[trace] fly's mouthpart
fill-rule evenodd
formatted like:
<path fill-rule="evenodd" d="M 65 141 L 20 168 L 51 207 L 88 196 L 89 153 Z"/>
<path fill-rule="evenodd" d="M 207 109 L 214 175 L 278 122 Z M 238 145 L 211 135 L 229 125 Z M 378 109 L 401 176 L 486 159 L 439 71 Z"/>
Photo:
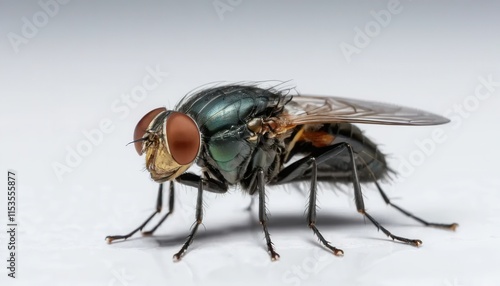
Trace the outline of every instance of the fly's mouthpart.
<path fill-rule="evenodd" d="M 181 165 L 174 159 L 167 146 L 166 140 L 163 140 L 164 136 L 160 136 L 156 135 L 144 144 L 144 152 L 146 156 L 146 168 L 150 173 L 152 179 L 157 182 L 163 182 L 168 181 L 174 179 L 191 166 L 191 164 L 185 165 Z"/>
<path fill-rule="evenodd" d="M 162 107 L 163 108 L 158 108 L 151 111 L 144 115 L 138 123 L 134 131 L 134 140 L 131 142 L 134 142 L 135 148 L 138 154 L 141 155 L 144 153 L 144 141 L 149 139 L 149 134 L 156 129 L 157 125 L 158 119 L 166 114 L 167 112 L 166 108 Z"/>
<path fill-rule="evenodd" d="M 140 138 L 132 141 L 126 144 L 126 146 L 127 146 L 133 143 L 136 144 L 134 143 L 142 142 L 146 141 L 148 138 L 146 137 L 142 137 L 144 138 Z M 143 144 L 145 143 L 141 143 Z"/>

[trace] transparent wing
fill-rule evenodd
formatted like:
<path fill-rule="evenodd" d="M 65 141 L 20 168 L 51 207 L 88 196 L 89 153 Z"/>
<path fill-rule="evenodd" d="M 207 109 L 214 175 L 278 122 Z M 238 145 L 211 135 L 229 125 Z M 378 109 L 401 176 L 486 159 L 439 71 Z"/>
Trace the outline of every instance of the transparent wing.
<path fill-rule="evenodd" d="M 289 124 L 296 125 L 321 123 L 325 123 L 329 122 L 334 123 L 341 122 L 392 125 L 434 125 L 443 124 L 449 122 L 447 118 L 421 110 L 389 104 L 376 102 L 336 97 L 308 96 L 294 96 L 291 101 L 286 104 L 283 115 L 287 120 Z"/>

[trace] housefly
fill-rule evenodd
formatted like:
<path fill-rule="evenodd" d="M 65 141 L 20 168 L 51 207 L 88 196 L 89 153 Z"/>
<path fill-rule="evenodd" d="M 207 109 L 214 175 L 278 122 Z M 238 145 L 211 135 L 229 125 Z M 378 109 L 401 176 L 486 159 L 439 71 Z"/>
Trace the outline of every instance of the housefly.
<path fill-rule="evenodd" d="M 352 184 L 357 211 L 365 217 L 391 239 L 415 246 L 421 245 L 422 241 L 392 234 L 366 211 L 361 188 L 362 183 L 374 183 L 384 201 L 395 209 L 425 225 L 454 230 L 459 225 L 427 222 L 391 202 L 378 182 L 393 172 L 387 165 L 385 156 L 371 140 L 366 137 L 354 123 L 369 124 L 420 126 L 444 124 L 450 121 L 438 115 L 416 109 L 374 102 L 336 97 L 316 96 L 291 96 L 289 91 L 243 84 L 211 87 L 185 96 L 173 111 L 163 107 L 152 110 L 139 121 L 134 132 L 134 144 L 138 155 L 145 155 L 146 167 L 152 179 L 160 184 L 157 197 L 156 210 L 137 228 L 125 235 L 107 236 L 106 240 L 110 243 L 115 240 L 125 239 L 142 230 L 150 220 L 162 210 L 163 183 L 169 181 L 169 198 L 168 211 L 152 229 L 141 233 L 151 235 L 172 214 L 174 207 L 174 184 L 178 183 L 197 188 L 195 223 L 185 243 L 174 256 L 174 260 L 179 260 L 192 242 L 202 220 L 203 191 L 225 194 L 230 186 L 239 185 L 244 192 L 258 196 L 259 206 L 259 220 L 262 226 L 268 251 L 273 261 L 279 258 L 270 237 L 266 212 L 266 186 L 279 185 L 300 181 L 309 182 L 307 221 L 309 227 L 324 246 L 338 256 L 342 256 L 344 251 L 333 246 L 325 239 L 316 226 L 316 205 L 317 183 L 322 182 Z M 200 176 L 187 171 L 195 163 L 201 167 Z"/>

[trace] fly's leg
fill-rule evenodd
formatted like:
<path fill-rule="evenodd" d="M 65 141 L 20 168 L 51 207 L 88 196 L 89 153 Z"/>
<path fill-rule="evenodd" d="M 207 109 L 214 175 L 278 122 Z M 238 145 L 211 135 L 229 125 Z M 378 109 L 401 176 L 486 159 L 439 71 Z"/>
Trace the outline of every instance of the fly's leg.
<path fill-rule="evenodd" d="M 336 155 L 342 151 L 343 146 L 336 144 L 338 145 L 333 145 L 327 148 L 321 153 L 309 156 L 299 160 L 288 166 L 279 173 L 277 177 L 277 181 L 273 182 L 275 184 L 283 184 L 303 175 L 308 169 L 311 169 L 311 178 L 310 193 L 308 205 L 307 219 L 309 227 L 318 238 L 323 245 L 330 250 L 337 256 L 343 256 L 344 251 L 331 245 L 330 242 L 325 239 L 316 226 L 316 212 L 317 190 L 317 164 L 325 161 L 326 159 Z"/>
<path fill-rule="evenodd" d="M 425 225 L 426 226 L 448 229 L 455 231 L 456 229 L 459 225 L 456 223 L 447 224 L 439 223 L 432 223 L 422 219 L 416 216 L 404 209 L 395 204 L 392 203 L 378 182 L 376 177 L 367 164 L 363 161 L 363 163 L 367 169 L 371 178 L 372 178 L 374 183 L 383 199 L 386 204 L 393 207 L 400 212 L 413 219 Z"/>
<path fill-rule="evenodd" d="M 143 232 L 142 233 L 143 236 L 151 236 L 164 221 L 173 213 L 174 209 L 174 195 L 175 191 L 173 182 L 170 182 L 169 195 L 168 211 L 161 219 L 151 230 Z"/>
<path fill-rule="evenodd" d="M 190 173 L 185 173 L 177 177 L 176 181 L 181 184 L 192 187 L 198 187 L 198 194 L 196 218 L 196 223 L 187 241 L 182 248 L 174 257 L 176 259 L 180 259 L 182 255 L 190 244 L 202 219 L 202 193 L 203 189 L 215 193 L 223 193 L 227 192 L 227 184 L 210 178 L 201 178 L 200 176 Z M 156 214 L 161 212 L 162 208 L 162 202 L 163 184 L 160 184 L 158 192 L 156 211 L 142 224 L 136 229 L 126 235 L 121 235 L 107 236 L 106 240 L 110 243 L 115 240 L 122 239 L 127 239 L 137 232 L 142 230 L 146 225 Z M 166 219 L 169 215 L 173 213 L 174 207 L 174 182 L 170 181 L 169 205 L 169 209 L 167 214 L 160 220 L 158 224 L 149 231 L 144 232 L 143 235 L 151 235 Z"/>
<path fill-rule="evenodd" d="M 342 250 L 335 247 L 331 245 L 329 241 L 327 241 L 319 231 L 316 226 L 316 206 L 317 184 L 317 168 L 316 159 L 313 157 L 308 160 L 308 164 L 310 164 L 312 170 L 311 179 L 310 193 L 307 218 L 309 226 L 324 246 L 331 250 L 336 256 L 343 256 L 344 252 Z"/>
<path fill-rule="evenodd" d="M 191 187 L 198 188 L 200 180 L 204 181 L 203 189 L 206 191 L 219 194 L 226 193 L 228 189 L 228 185 L 227 184 L 214 179 L 210 178 L 208 174 L 204 173 L 204 177 L 203 179 L 198 175 L 190 173 L 184 173 L 176 178 L 176 182 Z"/>
<path fill-rule="evenodd" d="M 195 216 L 196 220 L 190 234 L 187 239 L 187 240 L 183 245 L 179 252 L 176 253 L 173 257 L 174 261 L 179 261 L 184 254 L 187 249 L 192 242 L 200 224 L 202 223 L 203 215 L 203 188 L 204 180 L 200 178 L 199 182 L 198 183 L 198 190 L 196 208 L 196 214 Z"/>
<path fill-rule="evenodd" d="M 389 237 L 394 240 L 400 241 L 411 245 L 418 246 L 422 244 L 422 240 L 410 239 L 394 235 L 385 228 L 370 215 L 368 213 L 365 208 L 359 179 L 354 157 L 354 153 L 350 144 L 343 142 L 323 148 L 314 154 L 299 160 L 288 166 L 279 173 L 276 181 L 272 184 L 282 184 L 290 181 L 303 175 L 310 167 L 307 162 L 312 158 L 316 159 L 316 164 L 320 164 L 328 159 L 333 158 L 343 151 L 347 151 L 349 153 L 349 157 L 352 169 L 352 177 L 354 189 L 355 201 L 358 212 L 366 217 L 380 230 Z"/>
<path fill-rule="evenodd" d="M 442 228 L 449 229 L 454 231 L 458 227 L 457 223 L 448 224 L 436 223 L 431 223 L 424 220 L 403 209 L 400 207 L 392 203 L 381 187 L 378 183 L 378 182 L 374 181 L 375 184 L 385 203 L 393 207 L 402 213 L 427 226 Z"/>
<path fill-rule="evenodd" d="M 108 236 L 105 238 L 108 243 L 112 243 L 115 240 L 123 239 L 125 240 L 127 239 L 137 232 L 142 230 L 151 219 L 157 214 L 161 212 L 162 208 L 162 202 L 163 184 L 160 184 L 159 186 L 155 212 L 147 218 L 145 222 L 140 225 L 140 226 L 129 233 L 125 235 L 118 235 Z M 170 185 L 171 192 L 170 196 L 173 197 L 173 182 L 171 182 Z"/>
<path fill-rule="evenodd" d="M 355 163 L 354 153 L 350 144 L 344 143 L 343 145 L 349 153 L 350 160 L 352 165 L 352 176 L 354 187 L 355 202 L 357 207 L 358 212 L 362 214 L 366 217 L 376 226 L 378 230 L 380 230 L 385 234 L 392 239 L 408 244 L 415 246 L 420 246 L 422 243 L 422 241 L 417 239 L 410 239 L 394 235 L 385 228 L 370 215 L 366 211 L 364 204 L 363 197 Z"/>
<path fill-rule="evenodd" d="M 257 178 L 257 185 L 259 197 L 259 220 L 261 225 L 262 225 L 265 236 L 266 242 L 267 247 L 271 257 L 271 260 L 276 261 L 280 256 L 274 249 L 272 241 L 271 241 L 267 226 L 267 218 L 265 202 L 265 190 L 264 171 L 261 169 L 259 169 L 256 174 Z"/>

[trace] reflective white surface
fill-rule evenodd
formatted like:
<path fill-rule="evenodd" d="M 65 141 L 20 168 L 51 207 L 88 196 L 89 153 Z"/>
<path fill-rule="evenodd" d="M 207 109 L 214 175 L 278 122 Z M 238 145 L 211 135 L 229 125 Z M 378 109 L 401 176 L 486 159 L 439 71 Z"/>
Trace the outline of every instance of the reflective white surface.
<path fill-rule="evenodd" d="M 40 4 L 3 1 L 1 10 L 1 45 L 0 70 L 2 102 L 0 108 L 2 139 L 0 143 L 0 170 L 17 169 L 19 186 L 18 279 L 6 278 L 6 267 L 0 267 L 2 285 L 335 285 L 492 285 L 500 283 L 497 269 L 500 264 L 500 193 L 498 137 L 500 78 L 500 39 L 496 36 L 498 3 L 489 1 L 429 4 L 402 0 L 399 6 L 389 1 L 365 1 L 350 5 L 326 2 L 310 4 L 300 1 L 221 1 L 161 3 L 155 2 L 94 4 L 75 0 L 53 7 L 45 25 Z M 385 205 L 373 186 L 364 186 L 367 211 L 395 234 L 424 241 L 420 249 L 390 241 L 355 210 L 350 186 L 335 191 L 323 184 L 319 196 L 318 226 L 326 238 L 346 253 L 339 259 L 322 248 L 305 223 L 306 186 L 270 189 L 268 193 L 269 230 L 281 260 L 270 262 L 257 214 L 257 203 L 251 213 L 244 210 L 251 200 L 236 188 L 224 195 L 206 194 L 204 223 L 185 257 L 178 263 L 172 262 L 172 255 L 179 250 L 194 220 L 196 190 L 179 186 L 174 213 L 153 237 L 143 238 L 138 235 L 125 242 L 106 245 L 104 237 L 110 234 L 123 234 L 138 226 L 154 209 L 157 186 L 143 169 L 143 160 L 130 144 L 135 124 L 145 113 L 161 105 L 172 109 L 182 96 L 192 89 L 213 81 L 258 81 L 263 80 L 287 80 L 303 94 L 332 95 L 382 101 L 420 108 L 450 117 L 452 124 L 434 127 L 360 126 L 389 156 L 391 166 L 402 174 L 395 182 L 382 185 L 394 202 L 429 221 L 461 224 L 456 232 L 427 228 Z M 6 187 L 0 199 L 0 260 L 6 260 Z M 345 44 L 354 46 L 360 52 L 345 57 Z M 358 28 L 371 35 L 362 46 Z M 377 22 L 375 15 L 390 15 L 390 21 Z M 29 32 L 23 17 L 37 28 Z"/>

